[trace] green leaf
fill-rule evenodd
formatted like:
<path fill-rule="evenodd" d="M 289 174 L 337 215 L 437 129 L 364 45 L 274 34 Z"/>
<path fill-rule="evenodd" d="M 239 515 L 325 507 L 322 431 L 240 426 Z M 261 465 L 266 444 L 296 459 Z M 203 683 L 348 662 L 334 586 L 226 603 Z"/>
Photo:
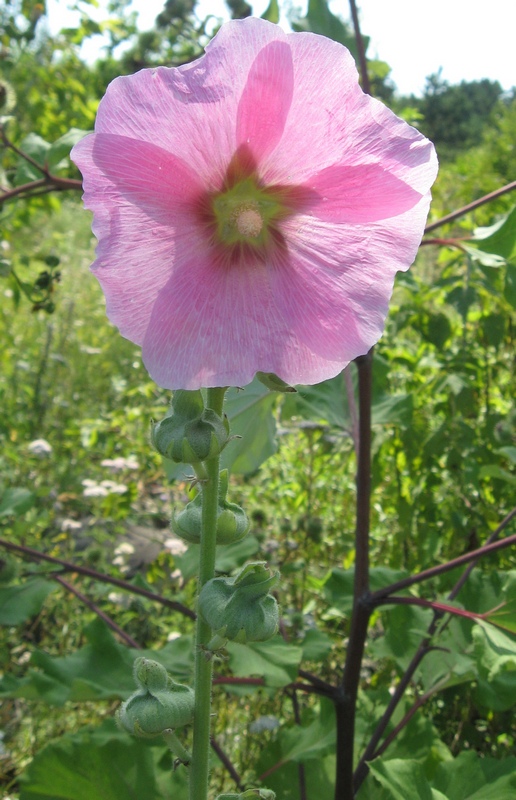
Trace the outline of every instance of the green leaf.
<path fill-rule="evenodd" d="M 308 630 L 302 642 L 303 660 L 316 661 L 323 661 L 328 655 L 332 648 L 332 640 L 326 633 L 315 628 Z"/>
<path fill-rule="evenodd" d="M 440 791 L 450 800 L 513 800 L 516 795 L 516 758 L 510 757 L 499 760 L 487 757 L 481 757 L 474 752 L 461 752 L 457 758 L 441 763 L 435 772 L 432 783 L 436 790 Z"/>
<path fill-rule="evenodd" d="M 334 568 L 331 572 L 323 587 L 323 592 L 326 599 L 333 606 L 345 614 L 349 614 L 353 606 L 354 567 L 346 570 L 339 568 Z M 386 567 L 371 568 L 370 577 L 371 591 L 377 591 L 392 584 L 397 582 L 407 576 L 408 572 L 397 570 L 393 570 Z"/>
<path fill-rule="evenodd" d="M 35 495 L 30 491 L 24 488 L 14 487 L 5 491 L 2 495 L 0 503 L 0 517 L 5 516 L 17 516 L 23 514 L 28 510 L 33 507 L 35 500 Z"/>
<path fill-rule="evenodd" d="M 14 586 L 0 587 L 0 625 L 16 625 L 27 620 L 40 612 L 45 599 L 56 587 L 55 583 L 37 577 L 29 579 L 19 585 Z"/>
<path fill-rule="evenodd" d="M 279 7 L 278 0 L 271 0 L 267 8 L 261 16 L 261 18 L 273 23 L 278 24 L 280 17 L 280 12 Z"/>
<path fill-rule="evenodd" d="M 516 637 L 510 637 L 498 629 L 485 623 L 479 623 L 473 629 L 472 633 L 475 651 L 479 667 L 479 678 L 475 694 L 478 703 L 482 706 L 495 711 L 505 711 L 516 704 Z"/>
<path fill-rule="evenodd" d="M 230 573 L 240 566 L 247 560 L 255 555 L 260 548 L 260 542 L 254 537 L 248 534 L 241 541 L 228 545 L 221 545 L 216 548 L 216 559 L 215 568 L 217 573 Z M 192 579 L 198 573 L 199 563 L 199 545 L 191 544 L 183 555 L 174 557 L 175 564 L 181 572 L 185 581 Z"/>
<path fill-rule="evenodd" d="M 71 150 L 74 145 L 88 134 L 88 131 L 81 130 L 77 128 L 71 128 L 68 132 L 55 141 L 49 148 L 46 153 L 46 158 L 48 166 L 51 171 L 59 166 L 64 159 L 68 159 Z"/>
<path fill-rule="evenodd" d="M 301 648 L 285 643 L 281 637 L 277 636 L 266 642 L 257 642 L 244 645 L 234 642 L 229 642 L 226 648 L 229 654 L 230 667 L 234 675 L 240 677 L 259 676 L 264 678 L 266 685 L 276 687 L 285 686 L 295 680 L 302 655 Z"/>
<path fill-rule="evenodd" d="M 310 759 L 323 757 L 334 750 L 336 741 L 335 713 L 333 703 L 323 698 L 321 700 L 319 717 L 306 727 L 297 726 L 289 730 L 284 731 L 282 737 L 282 761 L 292 760 L 298 762 L 304 762 Z"/>
<path fill-rule="evenodd" d="M 247 474 L 256 471 L 265 460 L 277 450 L 275 438 L 276 426 L 273 410 L 277 398 L 276 394 L 269 391 L 257 378 L 243 389 L 232 388 L 227 392 L 224 410 L 229 419 L 231 436 L 236 438 L 232 439 L 222 452 L 221 461 L 221 468 L 228 468 L 232 473 Z M 177 464 L 167 459 L 163 459 L 165 469 L 169 479 L 183 479 L 191 472 L 191 468 L 184 464 Z"/>
<path fill-rule="evenodd" d="M 357 59 L 357 49 L 354 35 L 348 27 L 336 16 L 330 10 L 326 0 L 309 0 L 308 8 L 306 16 L 291 23 L 292 27 L 295 31 L 310 31 L 325 36 L 346 46 L 351 52 L 355 59 Z M 369 43 L 369 37 L 362 37 L 365 51 Z"/>
<path fill-rule="evenodd" d="M 512 262 L 516 262 L 516 205 L 505 217 L 490 227 L 476 229 L 473 237 L 470 241 L 476 245 L 484 254 L 494 254 L 506 261 Z"/>
<path fill-rule="evenodd" d="M 47 154 L 50 147 L 50 143 L 46 142 L 43 138 L 34 133 L 30 133 L 21 143 L 20 149 L 24 153 L 29 156 L 44 168 Z M 43 175 L 42 171 L 20 156 L 15 174 L 14 181 L 15 186 L 41 179 Z"/>
<path fill-rule="evenodd" d="M 134 660 L 138 656 L 147 656 L 162 663 L 176 677 L 180 678 L 191 675 L 191 668 L 184 663 L 189 659 L 186 651 L 192 652 L 192 643 L 190 637 L 183 637 L 166 645 L 163 651 L 132 650 L 117 643 L 109 629 L 102 620 L 96 619 L 83 630 L 89 643 L 76 652 L 66 656 L 53 658 L 40 650 L 34 652 L 27 675 L 21 679 L 7 676 L 0 681 L 0 695 L 43 701 L 50 705 L 62 706 L 68 701 L 82 702 L 92 700 L 127 698 L 135 689 L 132 673 Z"/>
<path fill-rule="evenodd" d="M 395 800 L 437 800 L 438 795 L 434 795 L 421 765 L 418 761 L 405 759 L 397 759 L 385 760 L 378 758 L 368 764 L 370 771 L 380 785 L 389 791 L 389 797 Z"/>
<path fill-rule="evenodd" d="M 224 409 L 229 418 L 231 435 L 242 438 L 232 440 L 222 452 L 221 461 L 222 468 L 228 468 L 232 473 L 247 474 L 256 471 L 264 461 L 276 451 L 277 447 L 275 439 L 276 425 L 273 410 L 278 395 L 269 391 L 257 378 L 242 390 L 230 389 L 227 394 Z"/>
<path fill-rule="evenodd" d="M 164 800 L 158 789 L 154 772 L 152 749 L 141 745 L 141 741 L 114 731 L 110 735 L 84 730 L 72 735 L 66 735 L 46 746 L 39 752 L 20 778 L 21 785 L 20 800 L 90 800 L 94 798 L 108 800 Z M 174 783 L 174 774 L 170 773 L 170 790 Z M 173 796 L 180 800 L 177 794 Z"/>

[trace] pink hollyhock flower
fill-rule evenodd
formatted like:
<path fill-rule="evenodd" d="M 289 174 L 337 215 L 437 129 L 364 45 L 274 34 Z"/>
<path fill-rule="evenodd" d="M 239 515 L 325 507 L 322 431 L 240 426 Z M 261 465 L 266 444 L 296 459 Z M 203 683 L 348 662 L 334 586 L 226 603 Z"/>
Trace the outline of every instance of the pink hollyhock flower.
<path fill-rule="evenodd" d="M 188 388 L 248 384 L 257 371 L 273 372 L 289 384 L 318 382 L 336 375 L 350 360 L 368 351 L 382 333 L 396 271 L 410 267 L 420 243 L 438 163 L 431 142 L 361 90 L 353 58 L 342 45 L 310 33 L 285 34 L 279 27 L 258 18 L 225 23 L 199 60 L 178 68 L 147 69 L 113 81 L 100 104 L 94 132 L 74 146 L 72 156 L 84 175 L 85 205 L 94 212 L 93 230 L 99 241 L 93 269 L 106 295 L 108 316 L 126 338 L 142 346 L 143 360 L 152 378 L 164 388 Z"/>

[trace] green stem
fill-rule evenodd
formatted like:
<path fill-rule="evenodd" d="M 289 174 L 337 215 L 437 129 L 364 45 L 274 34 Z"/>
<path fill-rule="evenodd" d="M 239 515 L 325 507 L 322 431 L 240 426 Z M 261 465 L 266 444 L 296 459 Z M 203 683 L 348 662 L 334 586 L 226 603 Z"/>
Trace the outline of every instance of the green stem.
<path fill-rule="evenodd" d="M 164 731 L 162 735 L 171 752 L 185 764 L 189 764 L 191 761 L 191 755 L 184 747 L 172 729 Z"/>
<path fill-rule="evenodd" d="M 190 800 L 207 800 L 208 794 L 210 739 L 211 694 L 212 680 L 212 659 L 206 659 L 206 647 L 213 635 L 210 627 L 198 616 L 196 630 L 195 663 L 195 675 L 194 682 L 195 698 L 193 744 L 190 783 Z M 206 462 L 206 477 L 202 487 L 202 522 L 198 584 L 199 592 L 205 583 L 215 576 L 216 527 L 218 504 L 220 458 L 216 457 Z M 225 388 L 212 388 L 207 391 L 207 406 L 221 415 L 225 391 Z"/>

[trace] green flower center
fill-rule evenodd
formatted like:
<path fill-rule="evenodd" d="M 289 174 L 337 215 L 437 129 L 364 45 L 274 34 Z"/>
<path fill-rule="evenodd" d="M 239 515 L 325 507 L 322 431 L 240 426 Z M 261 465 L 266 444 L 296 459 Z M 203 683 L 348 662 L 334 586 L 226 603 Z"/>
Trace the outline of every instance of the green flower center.
<path fill-rule="evenodd" d="M 268 242 L 270 226 L 281 217 L 286 215 L 289 209 L 277 191 L 260 188 L 253 178 L 247 178 L 217 194 L 212 201 L 212 209 L 216 226 L 216 235 L 219 242 L 228 245 L 243 243 L 249 244 L 255 247 L 262 247 Z"/>

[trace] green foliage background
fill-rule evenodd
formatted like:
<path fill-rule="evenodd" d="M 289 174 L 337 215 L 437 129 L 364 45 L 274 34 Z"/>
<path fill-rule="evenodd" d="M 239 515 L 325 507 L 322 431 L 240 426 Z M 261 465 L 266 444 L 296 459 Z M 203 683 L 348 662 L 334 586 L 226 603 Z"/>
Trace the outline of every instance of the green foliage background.
<path fill-rule="evenodd" d="M 94 256 L 88 218 L 77 197 L 60 193 L 5 204 L 2 208 L 0 402 L 0 534 L 3 538 L 131 581 L 134 585 L 193 606 L 195 552 L 178 553 L 164 546 L 170 514 L 193 494 L 185 473 L 165 467 L 149 446 L 149 421 L 165 413 L 170 397 L 148 379 L 137 347 L 122 339 L 106 320 L 101 292 L 87 269 Z M 514 505 L 516 479 L 515 338 L 516 276 L 516 214 L 510 194 L 439 230 L 440 241 L 423 246 L 415 266 L 397 280 L 386 332 L 375 355 L 372 527 L 373 589 L 480 546 Z M 299 764 L 303 766 L 309 800 L 332 798 L 335 734 L 329 702 L 302 695 L 296 712 L 288 687 L 300 666 L 331 682 L 343 666 L 352 592 L 354 510 L 353 387 L 357 377 L 351 373 L 287 397 L 269 393 L 259 384 L 228 400 L 236 431 L 245 433 L 247 449 L 227 449 L 233 471 L 231 500 L 243 504 L 252 518 L 252 536 L 236 547 L 219 550 L 218 570 L 230 572 L 250 557 L 268 560 L 282 572 L 281 604 L 287 641 L 252 647 L 232 644 L 217 676 L 263 677 L 265 686 L 220 684 L 215 696 L 215 734 L 247 783 L 263 775 L 280 800 L 296 799 Z M 171 757 L 157 742 L 141 745 L 115 729 L 111 719 L 115 707 L 131 690 L 132 651 L 118 643 L 94 612 L 53 579 L 51 565 L 20 560 L 6 553 L 0 566 L 1 728 L 5 750 L 0 782 L 8 798 L 184 798 L 187 784 L 181 768 L 170 779 Z M 414 798 L 513 798 L 515 786 L 516 567 L 512 553 L 505 551 L 482 562 L 457 599 L 458 605 L 482 615 L 505 602 L 496 627 L 456 617 L 439 631 L 438 650 L 426 657 L 393 720 L 391 730 L 423 692 L 429 699 L 374 765 L 359 794 L 359 800 L 401 798 L 409 785 Z M 66 157 L 69 129 L 91 129 L 99 99 L 113 76 L 157 63 L 182 64 L 200 54 L 210 22 L 196 19 L 191 3 L 167 2 L 154 30 L 140 33 L 126 3 L 112 3 L 106 23 L 92 22 L 85 3 L 78 26 L 51 37 L 44 28 L 43 5 L 25 0 L 1 8 L 1 79 L 6 87 L 2 114 L 10 140 L 42 164 L 55 142 L 53 167 L 61 176 L 78 177 Z M 371 62 L 374 91 L 435 139 L 443 163 L 434 194 L 433 220 L 515 178 L 515 100 L 488 81 L 449 87 L 433 76 L 423 99 L 396 97 L 383 62 Z M 401 604 L 376 613 L 363 668 L 356 750 L 364 746 L 431 619 L 430 610 Z M 191 621 L 174 610 L 98 581 L 63 575 L 181 680 L 190 680 Z M 311 0 L 307 15 L 292 24 L 329 35 L 355 49 L 349 27 L 332 15 L 322 0 Z M 7 190 L 28 180 L 26 163 L 6 147 L 0 182 Z M 115 549 L 136 531 L 155 549 L 139 566 Z M 108 37 L 106 53 L 94 66 L 80 59 L 80 43 L 102 30 Z M 454 573 L 412 592 L 416 597 L 443 598 L 459 575 Z M 85 494 L 85 479 L 98 487 L 107 479 L 125 486 L 124 493 Z M 226 770 L 216 761 L 212 790 L 235 790 Z M 138 462 L 115 474 L 102 462 L 119 457 Z M 51 454 L 39 456 L 29 445 L 40 438 L 51 444 Z M 276 22 L 278 7 L 273 1 L 265 15 Z M 246 4 L 233 5 L 234 16 L 246 15 Z"/>

